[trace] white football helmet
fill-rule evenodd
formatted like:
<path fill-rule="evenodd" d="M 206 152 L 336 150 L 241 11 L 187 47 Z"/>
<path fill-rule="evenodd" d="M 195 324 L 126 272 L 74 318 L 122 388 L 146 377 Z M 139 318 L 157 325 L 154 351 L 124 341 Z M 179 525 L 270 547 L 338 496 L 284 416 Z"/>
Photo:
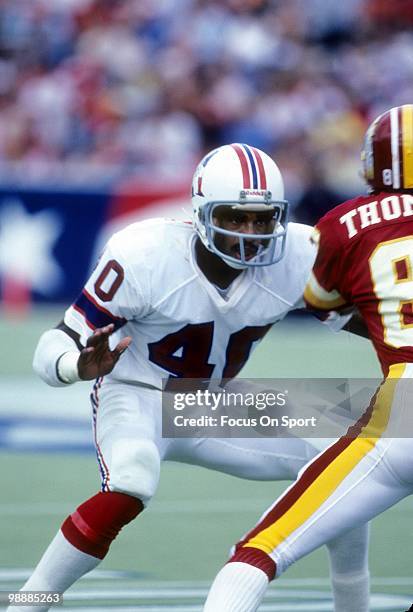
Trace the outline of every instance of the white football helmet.
<path fill-rule="evenodd" d="M 217 255 L 233 268 L 242 269 L 252 266 L 266 266 L 276 263 L 284 256 L 288 219 L 288 204 L 284 197 L 284 188 L 281 174 L 275 162 L 265 153 L 249 145 L 235 143 L 222 146 L 208 153 L 199 164 L 194 174 L 192 185 L 192 197 L 194 224 L 197 232 L 206 248 Z M 273 211 L 275 224 L 271 233 L 261 234 L 248 234 L 227 230 L 214 224 L 214 209 L 227 205 L 234 210 L 243 210 L 251 212 Z M 239 257 L 232 256 L 220 250 L 215 243 L 216 234 L 230 235 L 239 239 Z M 256 255 L 248 259 L 246 255 L 245 240 L 259 240 L 261 244 Z"/>

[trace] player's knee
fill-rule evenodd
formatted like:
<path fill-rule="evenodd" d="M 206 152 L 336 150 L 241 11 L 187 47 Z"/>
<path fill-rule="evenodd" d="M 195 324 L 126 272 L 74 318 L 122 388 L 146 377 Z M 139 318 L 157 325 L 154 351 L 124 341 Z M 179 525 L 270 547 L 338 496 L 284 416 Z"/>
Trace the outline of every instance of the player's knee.
<path fill-rule="evenodd" d="M 237 562 L 249 564 L 263 571 L 267 576 L 269 581 L 272 581 L 275 577 L 277 573 L 277 567 L 275 561 L 266 553 L 260 549 L 249 547 L 237 546 L 234 552 L 228 562 L 229 563 Z"/>
<path fill-rule="evenodd" d="M 124 493 L 140 499 L 146 505 L 154 494 L 158 485 L 160 472 L 160 455 L 157 447 L 151 440 L 119 440 L 113 445 L 112 456 L 111 474 L 109 484 L 109 490 Z"/>
<path fill-rule="evenodd" d="M 66 539 L 74 546 L 85 553 L 102 559 L 108 551 L 110 545 L 123 527 L 134 519 L 143 509 L 143 503 L 139 499 L 123 493 L 113 492 L 101 492 L 85 502 L 70 515 L 63 524 L 61 530 Z"/>

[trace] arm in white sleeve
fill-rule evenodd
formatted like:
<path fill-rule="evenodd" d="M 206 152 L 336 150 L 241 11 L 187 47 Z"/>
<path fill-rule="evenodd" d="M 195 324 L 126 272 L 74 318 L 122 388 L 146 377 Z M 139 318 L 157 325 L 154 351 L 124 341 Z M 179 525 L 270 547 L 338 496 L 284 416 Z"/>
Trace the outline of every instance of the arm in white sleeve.
<path fill-rule="evenodd" d="M 48 384 L 55 387 L 64 386 L 80 380 L 77 368 L 77 363 L 80 353 L 74 340 L 66 333 L 59 329 L 52 329 L 43 333 L 38 342 L 33 359 L 33 367 L 35 372 Z"/>

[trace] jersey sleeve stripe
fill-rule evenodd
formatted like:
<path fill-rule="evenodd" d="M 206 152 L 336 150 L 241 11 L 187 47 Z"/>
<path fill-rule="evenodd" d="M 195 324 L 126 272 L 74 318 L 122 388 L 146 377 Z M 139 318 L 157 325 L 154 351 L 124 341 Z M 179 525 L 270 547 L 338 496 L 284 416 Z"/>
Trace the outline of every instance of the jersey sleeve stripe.
<path fill-rule="evenodd" d="M 343 481 L 376 445 L 388 426 L 393 399 L 397 383 L 404 370 L 398 367 L 377 391 L 363 417 L 341 438 L 313 461 L 295 484 L 290 487 L 280 501 L 274 505 L 260 523 L 240 542 L 240 547 L 254 548 L 270 554 L 281 544 L 315 515 L 333 494 Z"/>
<path fill-rule="evenodd" d="M 322 288 L 315 276 L 313 272 L 312 272 L 306 286 L 304 293 L 304 298 L 308 305 L 315 308 L 332 310 L 331 309 L 337 308 L 346 304 L 346 300 L 342 297 L 338 291 L 334 290 L 329 292 Z"/>
<path fill-rule="evenodd" d="M 82 315 L 91 329 L 94 329 L 105 326 L 109 324 L 114 324 L 115 330 L 120 328 L 128 322 L 123 317 L 117 317 L 99 305 L 85 289 L 73 305 L 73 308 Z"/>
<path fill-rule="evenodd" d="M 96 326 L 90 322 L 87 318 L 85 311 L 75 304 L 72 305 L 73 310 L 74 310 L 80 314 L 85 321 L 89 328 L 93 330 L 94 331 L 95 330 L 97 326 Z"/>

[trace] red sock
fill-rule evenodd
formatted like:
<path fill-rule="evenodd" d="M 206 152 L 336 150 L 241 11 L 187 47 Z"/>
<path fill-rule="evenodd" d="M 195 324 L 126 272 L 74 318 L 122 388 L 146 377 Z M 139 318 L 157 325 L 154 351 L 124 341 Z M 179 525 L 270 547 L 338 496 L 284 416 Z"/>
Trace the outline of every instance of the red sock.
<path fill-rule="evenodd" d="M 232 557 L 229 559 L 228 563 L 235 562 L 240 562 L 249 564 L 261 570 L 267 574 L 269 581 L 271 581 L 275 578 L 276 572 L 276 564 L 272 558 L 262 550 L 250 547 L 238 547 Z"/>
<path fill-rule="evenodd" d="M 132 521 L 143 509 L 143 503 L 138 499 L 124 493 L 112 492 L 100 492 L 82 504 L 66 519 L 61 528 L 63 534 L 70 543 L 81 551 L 98 558 L 103 559 L 108 551 L 110 545 L 124 525 Z"/>

